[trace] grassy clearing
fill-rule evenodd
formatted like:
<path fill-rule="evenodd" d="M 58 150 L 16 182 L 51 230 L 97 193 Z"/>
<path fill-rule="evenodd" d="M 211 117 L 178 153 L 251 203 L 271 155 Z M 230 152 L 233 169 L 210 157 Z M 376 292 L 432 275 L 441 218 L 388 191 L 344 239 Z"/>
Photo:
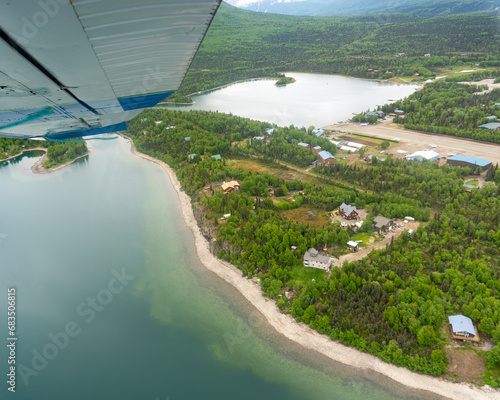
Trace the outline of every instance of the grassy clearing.
<path fill-rule="evenodd" d="M 318 282 L 327 279 L 327 272 L 316 268 L 306 267 L 302 265 L 296 265 L 292 270 L 291 274 L 293 279 L 298 280 L 305 282 L 311 282 L 313 278 Z"/>
<path fill-rule="evenodd" d="M 375 240 L 376 239 L 375 236 L 369 233 L 356 233 L 352 238 L 353 241 L 357 241 L 362 240 L 362 242 L 360 245 L 363 247 L 371 245 Z"/>
<path fill-rule="evenodd" d="M 322 227 L 326 225 L 330 224 L 330 219 L 326 211 L 318 209 L 316 209 L 306 205 L 295 209 L 290 210 L 282 211 L 282 215 L 286 218 L 296 222 L 315 227 Z M 312 218 L 307 215 L 307 211 L 312 211 L 317 216 Z"/>
<path fill-rule="evenodd" d="M 234 159 L 227 161 L 227 165 L 233 168 L 239 168 L 253 172 L 261 173 L 265 173 L 276 176 L 287 181 L 292 181 L 296 179 L 307 182 L 316 183 L 316 178 L 309 175 L 292 169 L 284 170 L 286 169 L 275 168 L 261 164 L 259 162 L 251 160 L 240 160 Z"/>

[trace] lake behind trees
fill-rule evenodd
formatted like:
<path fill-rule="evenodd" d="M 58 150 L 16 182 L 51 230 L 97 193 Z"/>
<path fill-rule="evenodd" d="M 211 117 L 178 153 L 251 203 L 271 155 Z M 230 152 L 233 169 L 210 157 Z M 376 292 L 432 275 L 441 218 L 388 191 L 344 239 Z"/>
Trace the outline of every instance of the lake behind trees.
<path fill-rule="evenodd" d="M 395 100 L 401 99 L 413 93 L 418 86 L 409 84 L 399 84 L 351 78 L 335 75 L 330 75 L 295 73 L 288 73 L 285 75 L 295 78 L 297 82 L 284 86 L 275 86 L 276 80 L 255 80 L 237 83 L 223 88 L 192 96 L 195 103 L 191 105 L 173 106 L 163 106 L 170 109 L 183 110 L 196 110 L 217 111 L 268 122 L 283 126 L 307 127 L 311 126 L 320 127 L 346 120 L 352 117 L 354 113 L 360 113 Z"/>

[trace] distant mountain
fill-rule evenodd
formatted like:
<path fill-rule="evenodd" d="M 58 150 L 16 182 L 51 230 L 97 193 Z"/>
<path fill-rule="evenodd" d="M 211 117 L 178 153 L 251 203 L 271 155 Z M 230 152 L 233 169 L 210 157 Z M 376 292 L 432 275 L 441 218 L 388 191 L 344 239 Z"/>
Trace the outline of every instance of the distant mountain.
<path fill-rule="evenodd" d="M 499 14 L 500 0 L 375 0 L 224 0 L 228 3 L 237 7 L 254 11 L 292 15 L 325 16 L 344 16 L 363 15 L 381 13 L 409 13 L 420 16 L 426 17 L 479 12 L 485 12 Z"/>

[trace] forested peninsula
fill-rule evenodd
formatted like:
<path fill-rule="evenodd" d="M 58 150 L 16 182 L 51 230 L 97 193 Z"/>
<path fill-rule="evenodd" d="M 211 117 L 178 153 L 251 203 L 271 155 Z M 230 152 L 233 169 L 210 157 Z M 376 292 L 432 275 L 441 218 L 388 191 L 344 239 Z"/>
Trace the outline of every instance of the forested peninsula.
<path fill-rule="evenodd" d="M 4 160 L 11 159 L 16 157 L 24 152 L 38 149 L 46 152 L 46 159 L 43 164 L 44 169 L 49 170 L 68 163 L 87 154 L 88 150 L 85 142 L 73 141 L 60 142 L 44 141 L 37 141 L 26 139 L 18 139 L 4 138 L 0 137 L 0 163 Z"/>
<path fill-rule="evenodd" d="M 274 299 L 281 310 L 335 340 L 379 357 L 385 361 L 422 373 L 461 381 L 461 375 L 448 372 L 448 362 L 456 350 L 450 343 L 447 316 L 461 313 L 471 317 L 486 341 L 500 342 L 500 271 L 499 267 L 500 223 L 500 171 L 493 165 L 487 183 L 479 190 L 467 192 L 462 184 L 476 171 L 445 165 L 410 162 L 391 158 L 369 164 L 361 160 L 348 164 L 340 162 L 330 166 L 318 166 L 306 173 L 303 168 L 310 164 L 311 151 L 297 145 L 300 141 L 323 147 L 339 157 L 336 147 L 326 139 L 313 135 L 304 128 L 282 127 L 229 115 L 199 111 L 182 112 L 153 109 L 130 122 L 128 133 L 140 151 L 165 162 L 174 168 L 183 188 L 191 197 L 199 225 L 211 245 L 212 252 L 235 265 L 249 278 L 258 279 L 265 294 Z M 308 248 L 320 248 L 340 259 L 350 253 L 346 242 L 357 241 L 366 246 L 383 239 L 373 232 L 372 220 L 378 215 L 401 219 L 410 214 L 420 223 L 414 232 L 405 232 L 363 258 L 335 264 L 329 272 L 303 266 L 303 256 Z M 500 346 L 490 349 L 459 348 L 470 352 L 487 364 L 471 381 L 498 387 L 500 376 Z M 365 222 L 358 231 L 329 218 L 343 202 L 367 211 Z M 222 182 L 237 181 L 241 190 L 225 192 L 218 189 Z M 366 151 L 378 153 L 381 144 Z M 255 139 L 267 131 L 266 140 Z"/>

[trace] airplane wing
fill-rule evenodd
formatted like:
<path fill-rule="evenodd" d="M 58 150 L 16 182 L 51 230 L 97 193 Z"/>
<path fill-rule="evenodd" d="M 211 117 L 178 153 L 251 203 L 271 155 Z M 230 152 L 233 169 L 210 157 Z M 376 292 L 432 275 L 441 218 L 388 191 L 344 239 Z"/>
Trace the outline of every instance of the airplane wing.
<path fill-rule="evenodd" d="M 127 129 L 125 122 L 172 94 L 180 85 L 201 43 L 221 0 L 0 0 L 0 136 L 15 138 L 41 138 L 64 139 Z"/>

